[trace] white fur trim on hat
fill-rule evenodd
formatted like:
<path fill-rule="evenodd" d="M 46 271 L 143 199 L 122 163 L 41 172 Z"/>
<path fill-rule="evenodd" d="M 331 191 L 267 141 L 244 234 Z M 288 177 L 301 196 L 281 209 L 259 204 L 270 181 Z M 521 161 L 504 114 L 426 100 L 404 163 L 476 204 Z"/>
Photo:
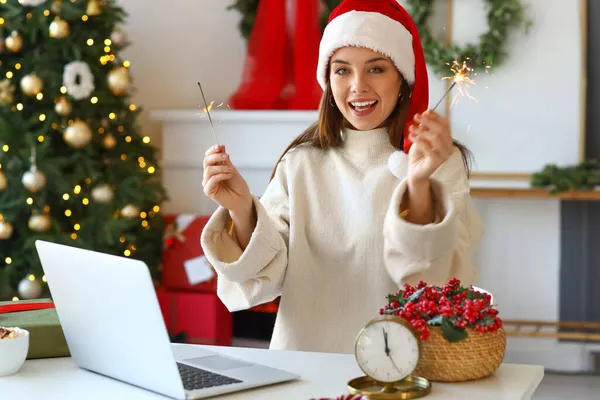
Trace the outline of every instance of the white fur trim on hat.
<path fill-rule="evenodd" d="M 347 46 L 365 47 L 390 57 L 409 85 L 415 82 L 415 59 L 412 44 L 412 34 L 399 22 L 382 14 L 374 12 L 350 11 L 335 18 L 326 26 L 320 45 L 317 73 L 317 79 L 322 88 L 325 89 L 327 67 L 331 56 L 337 49 Z"/>

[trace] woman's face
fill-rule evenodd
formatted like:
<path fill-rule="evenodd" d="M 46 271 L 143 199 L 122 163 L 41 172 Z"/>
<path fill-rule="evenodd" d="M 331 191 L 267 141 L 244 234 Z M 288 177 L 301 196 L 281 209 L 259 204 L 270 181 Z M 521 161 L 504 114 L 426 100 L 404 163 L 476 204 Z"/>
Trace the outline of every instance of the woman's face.
<path fill-rule="evenodd" d="M 331 57 L 330 80 L 331 89 L 337 106 L 345 118 L 356 130 L 368 130 L 382 127 L 398 103 L 402 80 L 400 73 L 388 57 L 369 49 L 358 47 L 345 47 L 337 50 Z"/>

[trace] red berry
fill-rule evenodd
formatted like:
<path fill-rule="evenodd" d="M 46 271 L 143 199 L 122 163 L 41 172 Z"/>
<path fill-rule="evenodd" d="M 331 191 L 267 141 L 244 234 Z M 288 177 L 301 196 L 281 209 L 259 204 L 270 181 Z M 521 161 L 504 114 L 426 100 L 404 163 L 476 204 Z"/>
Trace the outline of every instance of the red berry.
<path fill-rule="evenodd" d="M 419 289 L 423 288 L 427 286 L 427 283 L 421 280 L 419 280 L 416 286 L 417 289 Z"/>

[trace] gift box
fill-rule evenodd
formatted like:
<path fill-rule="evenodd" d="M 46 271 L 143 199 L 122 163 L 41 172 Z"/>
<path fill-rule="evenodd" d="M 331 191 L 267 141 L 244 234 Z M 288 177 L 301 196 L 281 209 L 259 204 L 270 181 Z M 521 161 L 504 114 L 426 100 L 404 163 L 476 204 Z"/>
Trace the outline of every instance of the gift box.
<path fill-rule="evenodd" d="M 156 292 L 167 330 L 171 338 L 180 337 L 184 343 L 230 346 L 232 342 L 232 315 L 227 309 L 215 293 L 201 292 L 189 292 L 169 290 L 163 287 L 157 287 Z"/>
<path fill-rule="evenodd" d="M 0 302 L 0 326 L 7 327 L 18 327 L 26 330 L 30 332 L 30 338 L 29 349 L 27 359 L 62 357 L 70 356 L 69 350 L 53 302 L 48 299 L 37 299 L 35 300 L 28 300 L 4 302 Z"/>
<path fill-rule="evenodd" d="M 162 262 L 161 285 L 170 290 L 216 293 L 216 273 L 206 258 L 200 243 L 201 234 L 210 217 L 184 214 L 180 215 L 168 215 L 164 216 L 165 229 Z"/>

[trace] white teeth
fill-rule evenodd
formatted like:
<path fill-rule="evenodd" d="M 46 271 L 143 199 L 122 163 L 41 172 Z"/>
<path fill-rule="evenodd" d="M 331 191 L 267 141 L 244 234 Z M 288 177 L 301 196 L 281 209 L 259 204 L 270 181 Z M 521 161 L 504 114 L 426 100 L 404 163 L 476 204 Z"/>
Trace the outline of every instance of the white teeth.
<path fill-rule="evenodd" d="M 376 102 L 374 99 L 373 101 L 357 102 L 351 102 L 351 105 L 355 107 L 363 107 L 370 106 L 376 103 Z"/>

